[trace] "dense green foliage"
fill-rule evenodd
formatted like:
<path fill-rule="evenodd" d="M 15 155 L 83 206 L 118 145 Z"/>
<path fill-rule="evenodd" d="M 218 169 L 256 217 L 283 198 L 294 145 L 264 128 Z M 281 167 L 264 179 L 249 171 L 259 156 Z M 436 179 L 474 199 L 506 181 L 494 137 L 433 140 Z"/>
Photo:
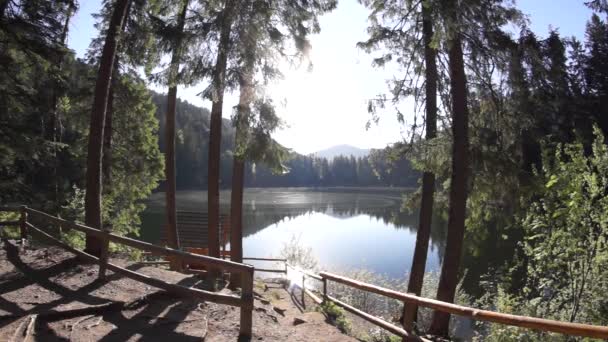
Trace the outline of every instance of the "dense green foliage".
<path fill-rule="evenodd" d="M 608 193 L 608 149 L 603 135 L 598 128 L 590 153 L 586 153 L 583 144 L 579 142 L 557 146 L 554 153 L 544 156 L 542 169 L 535 178 L 537 190 L 533 199 L 527 199 L 532 204 L 516 222 L 523 229 L 525 237 L 521 244 L 524 262 L 517 266 L 527 269 L 522 291 L 511 293 L 501 284 L 495 284 L 496 288 L 491 293 L 494 298 L 484 297 L 502 311 L 548 318 L 571 322 L 580 321 L 603 325 L 608 324 L 608 302 L 605 295 L 608 285 L 605 280 L 608 272 Z M 488 329 L 488 337 L 496 341 L 513 340 L 556 340 L 562 337 L 491 325 Z"/>
<path fill-rule="evenodd" d="M 565 155 L 557 163 L 568 163 L 575 156 L 560 152 L 565 143 L 577 152 L 578 158 L 588 157 L 605 142 L 593 143 L 593 124 L 597 125 L 605 136 L 608 131 L 607 70 L 605 61 L 608 57 L 608 24 L 598 15 L 592 15 L 587 27 L 586 41 L 582 43 L 573 38 L 562 38 L 558 31 L 550 31 L 546 38 L 541 38 L 531 31 L 519 13 L 505 1 L 482 1 L 467 1 L 467 10 L 461 12 L 462 22 L 445 25 L 440 13 L 436 13 L 434 46 L 439 49 L 441 108 L 440 119 L 443 125 L 436 139 L 424 143 L 415 120 L 411 130 L 412 138 L 402 150 L 420 171 L 431 171 L 438 177 L 435 212 L 447 217 L 450 170 L 453 140 L 449 129 L 452 118 L 449 79 L 446 68 L 448 45 L 443 44 L 451 29 L 463 32 L 469 109 L 469 138 L 470 177 L 468 189 L 466 233 L 462 264 L 483 265 L 493 285 L 489 295 L 500 298 L 487 306 L 517 312 L 517 308 L 533 298 L 535 310 L 520 313 L 600 324 L 605 324 L 606 312 L 598 307 L 606 304 L 599 292 L 589 291 L 585 298 L 585 306 L 596 312 L 596 316 L 587 314 L 571 315 L 573 309 L 583 298 L 573 299 L 571 292 L 582 289 L 580 275 L 561 278 L 563 287 L 554 287 L 540 296 L 537 289 L 527 297 L 518 297 L 523 288 L 538 289 L 539 284 L 550 282 L 551 273 L 560 278 L 559 270 L 576 265 L 577 272 L 583 272 L 582 259 L 595 248 L 582 240 L 596 241 L 597 233 L 579 231 L 579 249 L 572 247 L 573 240 L 572 231 L 577 219 L 558 225 L 560 210 L 571 202 L 575 187 L 580 195 L 580 206 L 593 205 L 603 194 L 592 200 L 589 193 L 573 180 L 569 193 L 549 195 L 544 188 L 547 175 L 540 171 L 543 166 L 543 155 Z M 359 45 L 367 51 L 377 54 L 376 64 L 381 66 L 394 63 L 403 67 L 405 74 L 397 76 L 390 83 L 390 98 L 383 94 L 369 104 L 375 119 L 376 109 L 389 103 L 412 97 L 419 103 L 424 98 L 421 53 L 421 32 L 418 18 L 420 1 L 362 1 L 373 9 L 369 40 Z M 521 222 L 525 217 L 543 220 L 556 236 L 544 236 L 547 248 L 561 255 L 543 254 L 531 247 L 529 239 L 539 233 L 530 229 L 531 222 Z M 463 280 L 476 296 L 488 290 L 482 274 L 469 270 Z M 589 271 L 584 283 L 603 283 L 603 276 Z M 606 10 L 604 1 L 591 1 L 590 5 L 599 12 Z M 408 205 L 417 207 L 420 202 L 419 192 L 408 199 Z M 429 0 L 421 3 L 434 9 L 441 8 L 441 2 Z M 512 22 L 519 32 L 505 32 L 503 26 L 508 22 Z M 554 204 L 539 211 L 539 197 Z M 553 164 L 545 164 L 545 168 L 554 169 Z M 594 165 L 590 158 L 585 165 Z M 397 110 L 398 119 L 404 118 Z"/>
<path fill-rule="evenodd" d="M 0 203 L 22 203 L 73 219 L 83 220 L 83 195 L 88 125 L 96 66 L 74 59 L 73 54 L 66 49 L 62 36 L 66 34 L 64 24 L 68 18 L 70 2 L 11 1 L 1 21 L 0 32 L 2 36 L 0 86 L 4 95 L 0 103 L 1 196 Z M 157 139 L 158 123 L 154 116 L 155 109 L 144 81 L 133 76 L 123 75 L 116 81 L 115 116 L 113 136 L 113 180 L 104 197 L 104 219 L 122 234 L 138 232 L 139 214 L 144 207 L 140 200 L 146 198 L 159 182 L 162 165 Z M 53 133 L 54 121 L 58 127 Z"/>

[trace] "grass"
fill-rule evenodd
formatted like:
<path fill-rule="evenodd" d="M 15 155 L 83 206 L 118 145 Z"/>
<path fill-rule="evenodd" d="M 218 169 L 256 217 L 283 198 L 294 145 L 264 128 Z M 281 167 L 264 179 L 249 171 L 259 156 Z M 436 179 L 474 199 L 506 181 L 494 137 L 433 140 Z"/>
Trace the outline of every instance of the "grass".
<path fill-rule="evenodd" d="M 344 310 L 332 302 L 328 301 L 319 306 L 318 310 L 324 313 L 328 317 L 329 321 L 339 329 L 342 333 L 347 334 L 351 333 L 352 327 L 351 322 L 347 318 Z"/>

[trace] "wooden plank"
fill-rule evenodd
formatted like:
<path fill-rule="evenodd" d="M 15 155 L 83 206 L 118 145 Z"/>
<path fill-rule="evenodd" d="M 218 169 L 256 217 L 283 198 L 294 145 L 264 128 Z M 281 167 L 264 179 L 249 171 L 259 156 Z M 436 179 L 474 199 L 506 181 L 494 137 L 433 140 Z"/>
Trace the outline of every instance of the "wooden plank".
<path fill-rule="evenodd" d="M 250 271 L 241 274 L 241 280 L 242 292 L 241 299 L 243 303 L 240 310 L 240 335 L 246 339 L 250 339 L 252 336 L 252 329 L 253 321 L 252 314 L 254 306 L 253 285 L 253 279 L 254 273 L 252 268 Z"/>
<path fill-rule="evenodd" d="M 539 318 L 507 314 L 467 307 L 399 292 L 355 280 L 326 272 L 320 272 L 321 277 L 337 282 L 354 287 L 358 289 L 375 293 L 406 302 L 452 314 L 471 318 L 480 321 L 484 321 L 526 328 L 578 336 L 604 339 L 608 339 L 608 327 L 558 321 Z"/>
<path fill-rule="evenodd" d="M 319 305 L 322 304 L 323 301 L 311 291 L 307 289 L 304 289 L 304 292 L 310 297 L 312 298 L 315 303 Z"/>
<path fill-rule="evenodd" d="M 0 222 L 0 227 L 5 226 L 20 226 L 21 221 L 2 221 L 4 222 Z"/>
<path fill-rule="evenodd" d="M 238 307 L 245 305 L 239 297 L 215 293 L 203 290 L 185 287 L 173 284 L 167 283 L 161 280 L 136 272 L 126 269 L 107 262 L 107 268 L 124 276 L 146 284 L 186 298 L 190 298 L 194 297 L 206 301 Z M 28 227 L 48 240 L 65 249 L 85 259 L 95 263 L 100 263 L 100 259 L 85 252 L 76 249 L 55 238 L 38 228 L 28 222 Z"/>
<path fill-rule="evenodd" d="M 255 268 L 257 269 L 253 269 L 257 272 L 261 272 L 278 273 L 286 273 L 286 271 L 285 270 L 269 269 L 261 269 Z"/>
<path fill-rule="evenodd" d="M 21 208 L 20 206 L 0 206 L 0 212 L 20 212 Z"/>
<path fill-rule="evenodd" d="M 137 264 L 146 265 L 167 265 L 171 263 L 168 261 L 161 260 L 159 261 L 143 261 L 137 262 Z"/>
<path fill-rule="evenodd" d="M 249 260 L 266 261 L 273 261 L 282 262 L 286 262 L 286 259 L 272 258 L 266 258 L 248 257 L 244 257 L 241 259 L 245 260 Z"/>
<path fill-rule="evenodd" d="M 20 233 L 22 241 L 26 239 L 27 239 L 27 221 L 28 215 L 26 206 L 22 206 L 20 209 Z"/>
<path fill-rule="evenodd" d="M 412 335 L 408 334 L 406 331 L 399 327 L 389 323 L 377 317 L 371 315 L 360 310 L 333 297 L 328 295 L 327 299 L 333 302 L 337 305 L 354 314 L 366 320 L 371 323 L 380 327 L 398 336 L 414 340 L 423 341 L 419 337 Z"/>
<path fill-rule="evenodd" d="M 286 266 L 296 271 L 304 274 L 308 277 L 312 278 L 316 280 L 323 281 L 323 278 L 319 275 L 313 273 L 302 269 L 300 267 L 296 267 L 286 263 Z"/>
<path fill-rule="evenodd" d="M 106 238 L 113 242 L 119 243 L 124 245 L 150 252 L 157 255 L 173 256 L 180 258 L 184 261 L 204 264 L 210 267 L 217 267 L 224 270 L 234 272 L 253 272 L 253 266 L 233 262 L 202 255 L 193 254 L 165 247 L 162 247 L 145 242 L 100 231 L 96 229 L 58 218 L 36 210 L 30 209 L 26 209 L 29 213 L 46 219 L 56 224 L 66 226 L 79 231 L 98 237 L 102 239 Z"/>

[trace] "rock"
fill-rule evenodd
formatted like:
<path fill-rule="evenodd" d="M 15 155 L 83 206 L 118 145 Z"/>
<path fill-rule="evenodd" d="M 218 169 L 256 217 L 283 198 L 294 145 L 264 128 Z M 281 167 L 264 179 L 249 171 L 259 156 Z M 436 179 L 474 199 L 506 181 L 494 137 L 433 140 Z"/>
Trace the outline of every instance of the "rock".
<path fill-rule="evenodd" d="M 273 306 L 273 310 L 279 314 L 283 316 L 285 316 L 285 313 L 286 309 L 280 308 L 275 306 L 274 308 Z"/>
<path fill-rule="evenodd" d="M 265 305 L 269 305 L 270 303 L 271 302 L 265 299 L 259 299 L 260 302 Z"/>
<path fill-rule="evenodd" d="M 262 312 L 266 313 L 267 312 L 266 308 L 260 307 L 255 307 L 255 311 L 260 312 Z"/>
<path fill-rule="evenodd" d="M 301 318 L 297 317 L 293 319 L 293 325 L 296 326 L 302 324 L 307 323 L 307 321 Z"/>

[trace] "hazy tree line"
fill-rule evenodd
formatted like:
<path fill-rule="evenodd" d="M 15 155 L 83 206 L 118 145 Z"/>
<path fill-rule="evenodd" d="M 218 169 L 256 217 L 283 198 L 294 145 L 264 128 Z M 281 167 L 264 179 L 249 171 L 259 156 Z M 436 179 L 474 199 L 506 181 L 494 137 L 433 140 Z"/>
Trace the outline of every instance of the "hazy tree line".
<path fill-rule="evenodd" d="M 367 157 L 338 156 L 331 160 L 290 152 L 284 161 L 285 172 L 281 174 L 276 173 L 263 163 L 247 163 L 245 170 L 245 187 L 313 187 L 336 186 L 379 186 L 416 187 L 418 180 L 418 171 L 413 169 L 410 162 L 403 156 L 395 157 L 390 149 L 372 150 Z M 177 185 L 178 189 L 207 189 L 207 174 L 209 118 L 210 111 L 178 99 L 176 110 L 176 151 Z M 229 120 L 224 119 L 222 123 L 222 135 L 220 167 L 220 183 L 222 188 L 230 188 L 232 184 L 232 161 L 235 131 Z M 164 123 L 162 119 L 167 100 L 166 96 L 152 92 L 152 98 L 157 107 L 156 115 L 160 122 L 159 141 L 162 150 L 164 146 Z M 162 183 L 160 189 L 164 189 Z"/>

